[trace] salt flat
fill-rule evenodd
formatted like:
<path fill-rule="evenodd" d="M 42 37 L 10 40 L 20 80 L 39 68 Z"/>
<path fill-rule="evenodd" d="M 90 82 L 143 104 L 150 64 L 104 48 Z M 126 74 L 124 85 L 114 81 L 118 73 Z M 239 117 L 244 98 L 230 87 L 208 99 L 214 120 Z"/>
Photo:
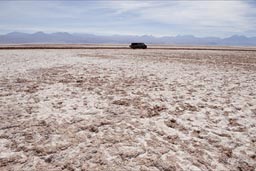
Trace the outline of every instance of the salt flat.
<path fill-rule="evenodd" d="M 133 171 L 202 171 L 209 170 L 230 171 L 254 171 L 256 165 L 256 52 L 199 50 L 169 50 L 153 49 L 141 50 L 119 49 L 40 49 L 35 50 L 0 50 L 0 170 L 45 170 L 122 171 L 126 170 Z"/>

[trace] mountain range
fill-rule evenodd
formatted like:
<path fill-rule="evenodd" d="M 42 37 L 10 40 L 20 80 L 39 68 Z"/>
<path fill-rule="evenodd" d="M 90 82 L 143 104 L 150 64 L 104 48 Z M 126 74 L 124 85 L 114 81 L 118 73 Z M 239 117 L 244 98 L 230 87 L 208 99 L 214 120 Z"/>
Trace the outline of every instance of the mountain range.
<path fill-rule="evenodd" d="M 256 46 L 256 37 L 248 37 L 239 35 L 235 35 L 227 38 L 209 37 L 200 38 L 192 35 L 176 36 L 171 36 L 157 37 L 146 35 L 141 36 L 123 35 L 114 35 L 108 36 L 89 34 L 78 34 L 76 33 L 72 34 L 65 32 L 48 33 L 40 32 L 32 33 L 32 34 L 17 32 L 12 32 L 4 35 L 0 35 L 0 44 L 14 44 L 37 43 L 43 43 L 52 44 L 56 43 L 71 44 L 88 44 L 92 43 L 117 44 L 128 44 L 132 42 L 143 42 L 149 44 L 162 44 L 185 45 L 210 45 L 217 46 L 221 45 L 234 46 Z"/>

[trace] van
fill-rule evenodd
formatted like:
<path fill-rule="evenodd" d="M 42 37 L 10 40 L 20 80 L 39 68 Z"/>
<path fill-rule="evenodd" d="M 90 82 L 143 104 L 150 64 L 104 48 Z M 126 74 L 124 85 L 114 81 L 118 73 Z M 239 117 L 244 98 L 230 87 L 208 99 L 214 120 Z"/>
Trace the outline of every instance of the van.
<path fill-rule="evenodd" d="M 131 43 L 129 47 L 133 49 L 146 49 L 147 47 L 148 46 L 143 43 Z"/>

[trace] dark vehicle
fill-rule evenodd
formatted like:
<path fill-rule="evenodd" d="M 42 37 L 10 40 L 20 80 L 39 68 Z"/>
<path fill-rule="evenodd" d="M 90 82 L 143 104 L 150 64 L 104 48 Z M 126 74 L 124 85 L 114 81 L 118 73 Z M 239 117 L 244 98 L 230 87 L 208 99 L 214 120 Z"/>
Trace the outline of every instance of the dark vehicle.
<path fill-rule="evenodd" d="M 143 43 L 131 43 L 131 45 L 129 47 L 133 49 L 146 49 L 147 47 L 148 46 Z"/>

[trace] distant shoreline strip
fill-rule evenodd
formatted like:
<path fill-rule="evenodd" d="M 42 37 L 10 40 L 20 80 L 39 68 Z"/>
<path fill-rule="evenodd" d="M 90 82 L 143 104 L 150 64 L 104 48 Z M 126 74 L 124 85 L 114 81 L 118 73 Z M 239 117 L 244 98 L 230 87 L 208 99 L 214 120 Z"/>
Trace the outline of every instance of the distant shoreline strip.
<path fill-rule="evenodd" d="M 0 50 L 27 50 L 32 49 L 30 50 L 37 49 L 127 49 L 127 50 L 131 48 L 127 47 L 107 47 L 101 46 L 103 47 L 97 46 L 67 46 L 63 47 L 59 46 L 44 46 L 46 47 L 38 46 L 0 46 Z M 150 47 L 147 49 L 144 50 L 204 50 L 223 51 L 256 51 L 256 49 L 252 49 L 246 48 L 248 49 L 236 48 L 210 48 L 204 47 L 200 48 L 196 47 Z M 133 50 L 132 48 L 131 50 Z"/>

